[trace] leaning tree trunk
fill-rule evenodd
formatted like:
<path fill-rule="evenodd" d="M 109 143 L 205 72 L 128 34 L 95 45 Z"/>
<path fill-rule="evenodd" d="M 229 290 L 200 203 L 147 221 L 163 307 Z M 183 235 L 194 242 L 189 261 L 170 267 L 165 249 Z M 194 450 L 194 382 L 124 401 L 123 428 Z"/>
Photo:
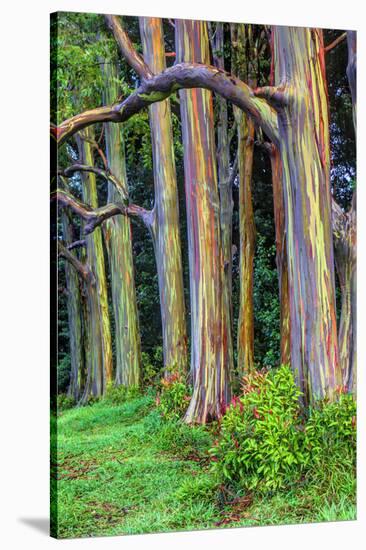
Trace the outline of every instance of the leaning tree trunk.
<path fill-rule="evenodd" d="M 126 216 L 116 216 L 106 221 L 104 235 L 108 253 L 111 283 L 111 292 L 115 323 L 116 368 L 115 377 L 115 385 L 135 386 L 140 384 L 141 364 L 141 348 L 136 297 L 132 245 L 132 231 L 130 219 Z M 123 187 L 123 197 L 111 182 L 108 183 L 108 203 L 120 202 L 127 199 L 128 195 L 124 145 L 121 126 L 106 124 L 105 129 L 106 152 L 108 167 Z M 116 67 L 110 59 L 103 66 L 104 88 L 104 99 L 105 103 L 111 103 L 118 97 L 117 74 Z"/>
<path fill-rule="evenodd" d="M 327 95 L 322 30 L 288 27 L 274 27 L 273 31 L 276 89 L 270 88 L 263 89 L 263 93 L 278 110 L 280 141 L 279 147 L 282 164 L 287 248 L 291 327 L 291 361 L 297 381 L 304 395 L 304 402 L 311 402 L 319 398 L 335 398 L 337 386 L 342 382 L 339 366 L 335 304 L 333 243 L 332 239 L 331 214 L 329 131 Z"/>
<path fill-rule="evenodd" d="M 352 204 L 348 212 L 343 212 L 333 199 L 332 205 L 333 209 L 333 227 L 335 258 L 337 271 L 341 290 L 341 311 L 338 336 L 340 364 L 342 372 L 343 384 L 348 391 L 356 394 L 356 381 L 357 359 L 356 355 L 357 341 L 357 238 L 356 211 L 356 191 L 354 192 Z M 347 31 L 348 57 L 347 73 L 352 99 L 354 128 L 356 133 L 356 64 L 357 60 L 356 43 L 356 31 Z"/>
<path fill-rule="evenodd" d="M 182 127 L 184 146 L 184 163 L 190 276 L 191 324 L 191 370 L 194 387 L 192 398 L 185 417 L 185 421 L 204 423 L 209 420 L 220 416 L 229 398 L 229 375 L 232 365 L 232 349 L 227 287 L 224 272 L 224 258 L 221 239 L 219 198 L 218 193 L 213 115 L 212 94 L 206 90 L 196 89 L 180 92 Z M 177 61 L 201 62 L 208 63 L 209 57 L 208 36 L 206 23 L 197 21 L 175 20 Z"/>
<path fill-rule="evenodd" d="M 73 397 L 76 402 L 79 398 L 82 387 L 82 381 L 84 365 L 83 350 L 82 317 L 82 304 L 80 292 L 79 278 L 77 272 L 66 260 L 65 265 L 65 273 L 67 296 L 67 304 L 69 331 L 71 372 L 70 373 L 70 382 L 68 390 L 68 395 Z M 69 212 L 63 209 L 61 215 L 63 240 L 67 246 L 75 241 L 71 217 Z"/>
<path fill-rule="evenodd" d="M 187 367 L 187 338 L 185 314 L 181 245 L 179 226 L 179 205 L 175 165 L 170 103 L 169 99 L 150 105 L 149 110 L 153 156 L 154 186 L 155 198 L 151 228 L 157 267 L 162 324 L 164 363 L 166 372 L 173 369 L 186 373 Z M 158 73 L 166 69 L 163 28 L 161 19 L 140 17 L 140 30 L 145 62 L 154 73 Z"/>
<path fill-rule="evenodd" d="M 98 356 L 100 351 L 95 348 L 99 345 L 101 349 L 102 365 L 102 379 L 97 389 L 99 395 L 105 394 L 106 384 L 111 383 L 113 379 L 113 366 L 110 324 L 108 305 L 107 285 L 101 227 L 97 227 L 92 234 L 87 235 L 86 240 L 87 262 L 95 278 L 95 284 L 90 289 L 88 298 L 90 313 L 92 313 L 93 319 L 98 319 L 99 328 L 93 324 L 90 342 L 90 354 Z M 91 143 L 94 139 L 94 133 L 91 127 L 84 130 L 82 138 L 78 137 L 77 141 L 78 143 L 80 160 L 83 165 L 94 166 L 94 162 Z M 94 173 L 90 173 L 82 172 L 83 201 L 93 208 L 98 208 L 96 177 Z M 100 344 L 92 334 L 100 329 Z M 96 309 L 96 301 L 98 305 L 98 313 Z"/>

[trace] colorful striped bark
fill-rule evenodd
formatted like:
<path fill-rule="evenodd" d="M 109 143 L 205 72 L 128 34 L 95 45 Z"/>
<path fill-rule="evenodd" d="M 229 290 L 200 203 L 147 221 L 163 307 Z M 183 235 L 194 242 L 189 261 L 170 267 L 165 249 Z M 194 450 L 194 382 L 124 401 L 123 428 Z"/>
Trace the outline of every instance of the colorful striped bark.
<path fill-rule="evenodd" d="M 155 200 L 154 204 L 152 224 L 150 228 L 153 239 L 157 267 L 162 324 L 163 340 L 164 366 L 166 371 L 173 368 L 183 372 L 187 371 L 187 339 L 184 298 L 181 244 L 179 226 L 179 206 L 171 118 L 170 99 L 154 104 L 149 107 L 153 160 Z M 154 73 L 162 72 L 166 67 L 165 58 L 164 37 L 161 19 L 140 17 L 140 30 L 145 62 Z"/>
<path fill-rule="evenodd" d="M 107 285 L 101 227 L 99 227 L 86 237 L 87 262 L 95 279 L 95 285 L 91 285 L 88 289 L 88 299 L 89 315 L 91 316 L 89 350 L 92 361 L 92 370 L 88 374 L 85 392 L 86 395 L 90 390 L 93 395 L 103 395 L 107 384 L 113 381 L 113 365 L 111 336 L 107 292 Z M 98 207 L 96 180 L 95 174 L 83 172 L 82 179 L 83 201 L 94 209 Z M 93 166 L 94 162 L 91 144 L 86 140 L 94 140 L 94 133 L 92 128 L 87 128 L 83 135 L 86 139 L 78 138 L 79 153 L 81 162 L 89 166 Z"/>
<path fill-rule="evenodd" d="M 339 364 L 335 307 L 333 244 L 331 222 L 330 165 L 328 109 L 322 32 L 317 29 L 286 27 L 274 27 L 272 31 L 275 73 L 275 79 L 278 87 L 275 92 L 268 90 L 267 98 L 278 108 L 280 154 L 282 163 L 287 248 L 291 327 L 291 363 L 306 403 L 325 397 L 333 399 L 342 380 Z"/>
<path fill-rule="evenodd" d="M 254 321 L 253 298 L 253 278 L 255 243 L 255 227 L 251 188 L 252 182 L 253 160 L 255 129 L 254 124 L 249 117 L 235 108 L 238 127 L 238 163 L 239 185 L 239 233 L 240 237 L 239 256 L 240 291 L 237 342 L 238 372 L 241 376 L 254 370 Z"/>
<path fill-rule="evenodd" d="M 191 371 L 194 384 L 193 394 L 185 418 L 186 422 L 196 422 L 203 423 L 220 416 L 230 396 L 229 381 L 229 373 L 232 369 L 232 349 L 227 290 L 224 272 L 224 257 L 221 239 L 219 202 L 216 165 L 212 94 L 205 90 L 180 91 L 181 114 L 184 149 L 184 164 L 190 276 L 191 324 Z M 186 61 L 204 63 L 209 62 L 209 51 L 207 27 L 205 22 L 182 20 L 175 20 L 177 61 Z"/>
<path fill-rule="evenodd" d="M 117 385 L 131 386 L 140 384 L 141 364 L 141 346 L 136 298 L 133 258 L 131 221 L 128 217 L 119 215 L 106 220 L 104 235 L 108 254 L 110 274 L 112 302 L 115 322 L 115 334 L 116 362 L 115 381 Z M 123 187 L 123 197 L 113 184 L 109 181 L 108 188 L 108 203 L 120 202 L 128 196 L 124 146 L 122 134 L 122 129 L 120 125 L 105 125 L 106 156 L 109 168 Z M 103 65 L 104 88 L 104 102 L 111 103 L 118 97 L 117 75 L 116 66 L 110 60 Z"/>
<path fill-rule="evenodd" d="M 79 278 L 77 273 L 67 260 L 65 263 L 65 274 L 67 294 L 67 304 L 69 331 L 71 372 L 70 373 L 70 382 L 68 390 L 68 395 L 72 397 L 77 401 L 80 395 L 82 387 L 82 381 L 84 365 L 82 323 L 82 305 L 80 291 Z M 61 213 L 61 217 L 63 240 L 66 245 L 71 244 L 74 240 L 72 224 L 69 213 L 63 209 Z"/>
<path fill-rule="evenodd" d="M 252 183 L 255 125 L 248 115 L 234 106 L 234 114 L 237 124 L 239 193 L 239 265 L 240 287 L 238 324 L 237 340 L 238 374 L 241 376 L 254 370 L 254 320 L 253 287 L 255 243 L 255 226 L 251 188 Z M 248 33 L 244 24 L 231 24 L 231 37 L 234 45 L 233 60 L 233 71 L 241 78 L 248 82 L 251 87 L 256 88 L 257 53 L 252 44 L 252 27 L 248 25 Z M 248 59 L 248 47 L 252 58 Z"/>
<path fill-rule="evenodd" d="M 341 312 L 338 336 L 340 363 L 344 386 L 351 392 L 356 394 L 356 383 L 357 359 L 356 355 L 357 345 L 357 237 L 356 210 L 356 192 L 355 190 L 350 211 L 344 213 L 333 199 L 333 229 L 336 266 L 341 289 Z M 353 118 L 355 133 L 357 128 L 356 115 L 356 66 L 357 62 L 356 31 L 347 31 L 348 53 L 347 75 L 351 92 L 353 111 Z"/>
<path fill-rule="evenodd" d="M 233 208 L 232 187 L 230 169 L 230 151 L 228 135 L 228 112 L 226 99 L 218 94 L 217 99 L 219 108 L 217 128 L 217 154 L 218 176 L 218 182 L 220 201 L 220 216 L 222 243 L 224 257 L 225 275 L 228 291 L 228 296 L 231 324 L 233 324 L 232 297 L 232 226 Z M 221 70 L 225 70 L 224 63 L 224 30 L 223 23 L 217 23 L 212 44 L 214 66 Z"/>
<path fill-rule="evenodd" d="M 342 372 L 343 385 L 352 393 L 356 393 L 356 371 L 357 367 L 356 348 L 357 324 L 356 312 L 357 310 L 357 284 L 356 241 L 357 240 L 356 225 L 356 209 L 352 206 L 349 212 L 343 212 L 339 206 L 333 200 L 333 229 L 336 266 L 341 290 L 341 311 L 338 335 L 340 364 Z"/>

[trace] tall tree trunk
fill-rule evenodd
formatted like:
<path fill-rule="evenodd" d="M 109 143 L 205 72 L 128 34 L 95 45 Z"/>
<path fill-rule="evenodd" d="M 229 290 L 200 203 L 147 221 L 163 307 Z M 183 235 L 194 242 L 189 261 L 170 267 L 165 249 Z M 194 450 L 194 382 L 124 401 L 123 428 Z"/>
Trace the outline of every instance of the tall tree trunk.
<path fill-rule="evenodd" d="M 113 382 L 113 366 L 110 324 L 108 306 L 107 285 L 101 227 L 97 227 L 92 234 L 86 236 L 87 261 L 95 279 L 95 285 L 88 286 L 88 293 L 89 313 L 93 321 L 91 325 L 90 354 L 94 357 L 101 357 L 101 367 L 102 373 L 98 375 L 99 380 L 97 384 L 90 380 L 93 395 L 103 395 L 107 384 Z M 94 173 L 82 172 L 83 201 L 93 208 L 98 208 L 96 177 Z M 83 134 L 83 139 L 77 138 L 81 163 L 92 167 L 94 163 L 91 142 L 86 140 L 94 141 L 94 133 L 92 128 L 86 128 Z M 98 337 L 93 335 L 100 330 L 100 341 L 98 344 Z"/>
<path fill-rule="evenodd" d="M 181 372 L 187 372 L 187 338 L 184 295 L 181 244 L 179 226 L 179 205 L 176 175 L 171 116 L 170 99 L 161 102 L 151 105 L 149 110 L 153 158 L 154 182 L 155 198 L 151 231 L 153 239 L 157 267 L 162 324 L 164 361 L 166 371 L 173 367 Z M 145 62 L 154 73 L 158 73 L 166 69 L 165 58 L 164 37 L 161 19 L 140 17 L 140 30 Z"/>
<path fill-rule="evenodd" d="M 111 283 L 111 292 L 115 323 L 116 368 L 115 377 L 115 384 L 127 386 L 139 385 L 141 372 L 141 346 L 136 298 L 133 258 L 131 220 L 126 216 L 116 216 L 106 221 L 104 235 L 108 252 Z M 110 170 L 123 186 L 124 194 L 123 198 L 112 183 L 108 182 L 108 203 L 120 202 L 125 199 L 128 195 L 124 145 L 121 125 L 111 125 L 105 124 L 106 151 L 108 166 Z M 103 65 L 104 87 L 104 102 L 111 103 L 118 97 L 117 74 L 116 67 L 111 60 Z"/>
<path fill-rule="evenodd" d="M 273 199 L 274 207 L 275 228 L 276 250 L 276 263 L 278 275 L 279 287 L 280 315 L 280 356 L 281 364 L 291 364 L 290 345 L 291 340 L 290 329 L 290 313 L 287 258 L 284 203 L 282 181 L 282 169 L 281 160 L 278 149 L 272 144 L 268 143 L 267 146 L 269 150 L 272 172 Z"/>
<path fill-rule="evenodd" d="M 228 135 L 228 112 L 226 99 L 218 94 L 217 99 L 219 108 L 217 130 L 217 154 L 218 176 L 218 184 L 220 200 L 220 220 L 225 272 L 225 277 L 228 290 L 228 297 L 230 316 L 230 323 L 232 328 L 233 322 L 232 299 L 232 225 L 233 209 L 232 186 L 230 168 L 230 151 Z M 224 59 L 224 28 L 223 23 L 217 23 L 211 39 L 214 66 L 223 71 L 225 70 Z"/>
<path fill-rule="evenodd" d="M 340 363 L 342 372 L 343 384 L 350 392 L 356 394 L 357 346 L 357 237 L 356 210 L 356 191 L 355 189 L 351 206 L 348 212 L 343 212 L 334 199 L 332 204 L 333 212 L 333 229 L 336 266 L 341 289 L 341 312 L 338 336 Z M 357 62 L 356 31 L 347 31 L 348 55 L 347 75 L 351 92 L 353 111 L 353 118 L 355 133 L 357 128 L 356 115 L 356 66 Z"/>
<path fill-rule="evenodd" d="M 348 212 L 343 212 L 341 208 L 333 200 L 333 229 L 336 265 L 341 291 L 341 311 L 338 335 L 340 363 L 342 371 L 342 376 L 343 384 L 351 393 L 356 393 L 356 370 L 357 366 L 356 349 L 356 330 L 357 326 L 356 319 L 357 298 L 356 285 L 357 272 L 356 267 L 356 242 L 357 238 L 356 229 L 356 209 L 354 203 Z"/>
<path fill-rule="evenodd" d="M 325 397 L 333 399 L 341 379 L 339 364 L 335 307 L 333 244 L 331 226 L 331 200 L 329 174 L 330 169 L 328 108 L 322 30 L 290 27 L 273 27 L 276 90 L 268 88 L 265 94 L 278 110 L 285 210 L 291 326 L 291 363 L 306 403 Z"/>
<path fill-rule="evenodd" d="M 239 257 L 240 290 L 237 345 L 238 367 L 238 374 L 243 375 L 254 370 L 254 319 L 253 296 L 253 279 L 255 243 L 255 227 L 251 188 L 252 182 L 253 161 L 255 128 L 253 122 L 242 112 L 238 113 L 236 108 L 238 123 L 238 162 L 239 184 L 239 234 L 240 238 Z"/>
<path fill-rule="evenodd" d="M 82 323 L 82 306 L 78 274 L 66 260 L 65 265 L 65 273 L 67 296 L 67 304 L 69 331 L 71 372 L 70 373 L 70 381 L 68 391 L 68 395 L 73 397 L 77 402 L 82 388 L 82 381 L 84 366 L 83 346 Z M 61 213 L 61 218 L 63 237 L 64 242 L 68 245 L 75 241 L 72 223 L 70 217 L 70 213 L 63 209 Z"/>
<path fill-rule="evenodd" d="M 238 147 L 239 202 L 239 267 L 240 285 L 239 308 L 237 342 L 238 372 L 241 376 L 254 370 L 254 322 L 253 287 L 255 242 L 256 233 L 251 189 L 252 185 L 255 126 L 250 117 L 234 105 L 234 113 L 237 123 Z M 251 87 L 256 87 L 257 83 L 256 74 L 253 68 L 256 63 L 257 54 L 253 47 L 252 40 L 246 37 L 245 24 L 231 25 L 232 40 L 234 44 L 233 69 L 238 76 L 245 79 Z M 252 53 L 253 59 L 247 59 L 247 44 Z"/>
<path fill-rule="evenodd" d="M 184 162 L 190 277 L 191 321 L 191 369 L 194 386 L 192 398 L 185 417 L 185 421 L 204 423 L 209 420 L 220 416 L 230 394 L 229 385 L 229 375 L 232 365 L 232 348 L 227 288 L 224 272 L 224 257 L 221 239 L 219 198 L 218 193 L 213 116 L 212 94 L 206 90 L 197 89 L 180 92 L 182 126 L 184 146 Z M 175 20 L 177 61 L 209 63 L 208 35 L 206 23 L 197 21 Z"/>

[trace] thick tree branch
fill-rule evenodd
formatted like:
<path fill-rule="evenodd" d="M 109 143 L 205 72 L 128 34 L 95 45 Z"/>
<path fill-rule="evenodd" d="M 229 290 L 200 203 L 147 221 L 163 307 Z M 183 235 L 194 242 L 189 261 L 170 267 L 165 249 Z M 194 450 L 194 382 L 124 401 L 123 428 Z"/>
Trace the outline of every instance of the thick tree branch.
<path fill-rule="evenodd" d="M 67 246 L 68 251 L 69 250 L 72 250 L 76 248 L 81 248 L 86 246 L 86 241 L 85 239 L 81 239 L 73 242 Z"/>
<path fill-rule="evenodd" d="M 112 183 L 115 187 L 121 196 L 123 200 L 126 200 L 128 197 L 126 190 L 122 184 L 114 175 L 110 170 L 105 170 L 97 168 L 93 166 L 89 166 L 81 164 L 75 164 L 70 166 L 63 170 L 59 170 L 59 175 L 67 177 L 71 177 L 74 173 L 79 171 L 84 172 L 88 172 L 93 173 Z"/>
<path fill-rule="evenodd" d="M 58 241 L 58 253 L 60 257 L 62 257 L 70 263 L 86 283 L 95 284 L 95 279 L 93 274 L 88 264 L 83 263 L 66 247 L 64 245 L 61 241 Z"/>
<path fill-rule="evenodd" d="M 90 125 L 99 122 L 124 122 L 145 107 L 167 98 L 174 92 L 180 89 L 205 88 L 220 95 L 247 113 L 257 125 L 261 126 L 263 130 L 274 143 L 278 144 L 278 128 L 277 113 L 266 100 L 256 96 L 253 90 L 246 84 L 237 78 L 225 72 L 208 65 L 204 65 L 196 63 L 180 63 L 169 68 L 148 80 L 143 81 L 141 85 L 136 91 L 123 101 L 113 105 L 101 107 L 81 113 L 65 121 L 57 128 L 51 126 L 51 134 L 60 144 L 77 132 Z"/>
<path fill-rule="evenodd" d="M 153 74 L 142 58 L 139 56 L 127 34 L 124 30 L 118 17 L 113 15 L 106 15 L 104 16 L 108 26 L 112 32 L 122 54 L 126 59 L 128 63 L 137 73 L 141 79 L 149 79 L 153 77 Z"/>
<path fill-rule="evenodd" d="M 84 233 L 87 235 L 91 233 L 106 220 L 117 215 L 126 215 L 130 217 L 134 217 L 140 219 L 149 229 L 153 221 L 153 211 L 149 211 L 136 205 L 129 205 L 127 206 L 121 203 L 110 203 L 105 206 L 94 209 L 74 197 L 69 193 L 59 189 L 51 194 L 51 200 L 56 200 L 60 206 L 69 208 L 86 222 L 84 228 Z"/>
<path fill-rule="evenodd" d="M 327 53 L 333 49 L 347 37 L 347 32 L 344 32 L 339 36 L 331 43 L 324 48 L 324 52 Z"/>

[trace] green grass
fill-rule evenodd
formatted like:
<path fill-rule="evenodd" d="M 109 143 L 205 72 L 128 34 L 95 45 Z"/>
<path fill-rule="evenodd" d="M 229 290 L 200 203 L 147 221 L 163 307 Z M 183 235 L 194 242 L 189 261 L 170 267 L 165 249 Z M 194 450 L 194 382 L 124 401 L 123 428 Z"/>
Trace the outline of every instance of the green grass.
<path fill-rule="evenodd" d="M 315 471 L 285 491 L 260 496 L 241 493 L 237 488 L 229 492 L 218 485 L 211 470 L 208 453 L 213 437 L 208 429 L 201 427 L 189 427 L 179 422 L 167 422 L 162 419 L 151 395 L 132 398 L 118 406 L 104 400 L 87 407 L 66 410 L 57 419 L 57 442 L 55 433 L 52 440 L 53 449 L 57 448 L 57 461 L 52 470 L 57 481 L 57 491 L 53 506 L 53 512 L 57 511 L 57 536 L 62 538 L 145 533 L 237 526 L 282 524 L 356 519 L 354 472 L 329 461 L 322 470 Z"/>

